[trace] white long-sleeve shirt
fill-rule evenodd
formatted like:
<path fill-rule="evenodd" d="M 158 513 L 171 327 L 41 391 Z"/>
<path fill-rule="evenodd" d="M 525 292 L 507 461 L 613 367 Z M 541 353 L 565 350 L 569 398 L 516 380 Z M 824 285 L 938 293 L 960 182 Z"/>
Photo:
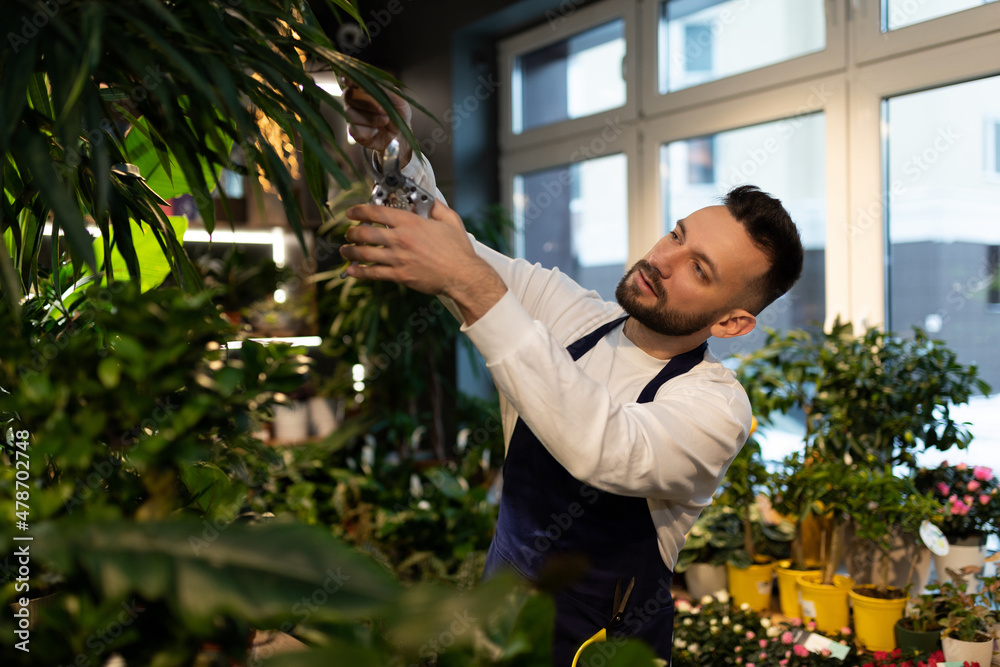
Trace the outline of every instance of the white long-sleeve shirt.
<path fill-rule="evenodd" d="M 664 383 L 651 403 L 635 403 L 643 388 L 668 361 L 654 358 L 632 343 L 618 326 L 575 363 L 565 346 L 624 313 L 618 304 L 604 301 L 595 291 L 586 290 L 557 269 L 546 269 L 522 259 L 511 259 L 476 242 L 476 252 L 496 270 L 509 290 L 488 312 L 471 325 L 461 328 L 482 354 L 499 392 L 505 442 L 507 446 L 519 415 L 558 462 L 576 479 L 608 492 L 646 498 L 657 533 L 660 554 L 672 570 L 689 528 L 712 497 L 734 457 L 748 436 L 751 419 L 749 400 L 733 373 L 709 352 L 693 369 Z M 404 172 L 431 192 L 436 192 L 432 171 L 414 159 Z"/>

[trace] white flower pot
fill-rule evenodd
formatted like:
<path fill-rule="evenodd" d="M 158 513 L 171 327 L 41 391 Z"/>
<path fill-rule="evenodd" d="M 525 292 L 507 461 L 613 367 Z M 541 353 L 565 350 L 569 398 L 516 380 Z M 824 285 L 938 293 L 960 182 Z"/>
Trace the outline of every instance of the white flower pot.
<path fill-rule="evenodd" d="M 993 651 L 993 639 L 982 642 L 966 642 L 947 636 L 942 636 L 942 648 L 946 662 L 978 662 L 981 667 L 985 667 L 991 663 Z"/>
<path fill-rule="evenodd" d="M 309 398 L 309 412 L 312 431 L 318 438 L 323 438 L 329 435 L 337 428 L 339 421 L 335 403 L 333 400 L 318 396 Z"/>
<path fill-rule="evenodd" d="M 286 405 L 278 404 L 274 406 L 273 438 L 280 443 L 297 443 L 307 440 L 309 433 L 309 408 L 307 403 L 303 401 L 295 401 Z"/>
<path fill-rule="evenodd" d="M 977 571 L 963 576 L 968 583 L 967 592 L 972 593 L 978 592 L 979 582 L 977 575 L 981 573 L 985 563 L 986 551 L 985 544 L 980 543 L 974 544 L 956 544 L 949 542 L 949 551 L 945 556 L 933 555 L 935 575 L 938 581 L 949 581 L 948 568 L 959 572 L 964 566 L 973 565 L 978 567 Z"/>
<path fill-rule="evenodd" d="M 715 566 L 705 563 L 693 563 L 685 572 L 686 589 L 694 600 L 698 600 L 707 595 L 712 595 L 721 590 L 726 590 L 727 586 L 726 569 L 724 565 Z"/>

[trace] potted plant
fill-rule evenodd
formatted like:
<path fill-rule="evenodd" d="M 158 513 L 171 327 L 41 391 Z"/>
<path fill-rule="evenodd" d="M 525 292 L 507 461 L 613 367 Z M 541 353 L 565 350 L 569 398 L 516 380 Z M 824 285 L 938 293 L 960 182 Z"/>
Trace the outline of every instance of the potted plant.
<path fill-rule="evenodd" d="M 965 574 L 971 592 L 979 583 L 973 575 L 981 570 L 985 560 L 985 542 L 988 535 L 996 531 L 997 521 L 1000 517 L 1000 485 L 990 468 L 962 463 L 952 466 L 945 461 L 935 468 L 917 470 L 916 487 L 931 495 L 939 501 L 936 512 L 940 520 L 940 526 L 949 543 L 948 553 L 942 556 L 934 555 L 935 567 L 940 580 L 948 569 L 960 570 L 970 565 L 977 566 Z"/>
<path fill-rule="evenodd" d="M 914 654 L 927 655 L 939 649 L 941 636 L 942 603 L 935 593 L 923 593 L 911 597 L 906 606 L 903 617 L 896 621 L 894 632 L 897 646 L 907 655 Z"/>
<path fill-rule="evenodd" d="M 838 459 L 823 458 L 814 450 L 807 453 L 789 473 L 802 488 L 811 505 L 813 514 L 826 517 L 829 534 L 819 572 L 801 575 L 797 581 L 800 592 L 802 617 L 815 621 L 820 631 L 835 632 L 849 623 L 848 595 L 853 583 L 851 578 L 835 574 L 843 558 L 845 529 L 849 518 L 847 511 L 851 491 L 844 483 L 854 472 L 854 467 Z"/>
<path fill-rule="evenodd" d="M 731 553 L 727 561 L 727 574 L 729 590 L 736 604 L 748 603 L 755 610 L 770 609 L 775 558 L 787 557 L 794 528 L 770 508 L 770 503 L 762 493 L 769 485 L 769 474 L 761 460 L 759 444 L 752 437 L 744 446 L 731 465 L 715 502 L 736 509 L 742 526 L 742 546 Z"/>
<path fill-rule="evenodd" d="M 997 611 L 987 605 L 991 598 L 978 593 L 968 591 L 968 583 L 961 572 L 949 569 L 947 580 L 938 582 L 935 588 L 946 615 L 942 624 L 942 647 L 946 660 L 961 662 L 978 662 L 981 666 L 990 664 L 993 652 L 992 629 L 997 620 Z"/>
<path fill-rule="evenodd" d="M 726 564 L 733 552 L 743 545 L 743 525 L 738 513 L 732 508 L 716 502 L 704 509 L 689 532 L 674 568 L 675 573 L 684 573 L 685 587 L 690 596 L 696 600 L 726 589 Z"/>
<path fill-rule="evenodd" d="M 896 537 L 901 533 L 917 534 L 923 520 L 934 512 L 935 502 L 931 497 L 918 493 L 910 478 L 895 476 L 891 468 L 878 469 L 861 466 L 856 468 L 850 478 L 842 482 L 849 488 L 847 511 L 855 528 L 856 546 L 867 545 L 875 555 L 875 581 L 871 584 L 856 584 L 850 594 L 853 604 L 855 629 L 859 642 L 869 650 L 892 651 L 896 646 L 893 626 L 902 616 L 908 598 L 905 590 L 889 585 L 890 555 Z"/>

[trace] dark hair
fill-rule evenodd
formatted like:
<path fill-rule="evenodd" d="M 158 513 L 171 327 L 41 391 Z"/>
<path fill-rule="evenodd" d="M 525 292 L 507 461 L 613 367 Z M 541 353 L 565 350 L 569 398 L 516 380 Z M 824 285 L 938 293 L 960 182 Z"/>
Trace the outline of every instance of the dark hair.
<path fill-rule="evenodd" d="M 753 243 L 761 249 L 771 262 L 764 275 L 748 284 L 740 297 L 746 310 L 756 315 L 790 289 L 800 277 L 803 265 L 803 250 L 798 230 L 788 213 L 779 200 L 751 185 L 743 185 L 732 188 L 725 196 L 723 202 L 729 212 L 746 230 Z"/>

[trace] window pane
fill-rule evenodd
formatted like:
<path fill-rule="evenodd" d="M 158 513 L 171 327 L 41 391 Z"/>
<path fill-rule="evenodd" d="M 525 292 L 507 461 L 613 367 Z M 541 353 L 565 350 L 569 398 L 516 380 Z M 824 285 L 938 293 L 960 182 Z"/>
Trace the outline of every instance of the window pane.
<path fill-rule="evenodd" d="M 825 17 L 823 0 L 757 0 L 751 3 L 744 0 L 667 0 L 660 5 L 659 37 L 659 92 L 663 94 L 791 59 L 825 49 Z"/>
<path fill-rule="evenodd" d="M 623 20 L 619 19 L 518 57 L 515 62 L 513 88 L 513 131 L 516 133 L 557 122 L 589 115 L 624 105 L 626 100 L 626 90 L 622 65 L 626 50 Z"/>
<path fill-rule="evenodd" d="M 519 175 L 515 179 L 515 218 L 518 228 L 518 255 L 549 268 L 557 267 L 585 287 L 598 291 L 606 300 L 613 300 L 615 288 L 624 273 L 627 256 L 627 162 L 623 153 L 558 167 Z"/>
<path fill-rule="evenodd" d="M 825 127 L 823 114 L 815 114 L 661 145 L 660 161 L 664 232 L 671 230 L 677 220 L 705 206 L 719 203 L 719 198 L 736 185 L 751 183 L 781 199 L 799 228 L 806 254 L 802 278 L 791 291 L 759 314 L 756 330 L 742 337 L 710 340 L 712 352 L 721 358 L 749 352 L 761 346 L 765 337 L 763 326 L 781 329 L 821 326 L 825 318 L 825 167 L 824 163 Z"/>
<path fill-rule="evenodd" d="M 889 329 L 905 335 L 916 324 L 957 352 L 960 363 L 977 365 L 982 377 L 1000 392 L 1000 361 L 996 341 L 1000 339 L 1000 294 L 997 268 L 1000 245 L 1000 178 L 996 171 L 996 124 L 1000 118 L 1000 76 L 888 99 L 885 105 L 887 180 L 887 214 L 889 253 L 888 290 L 887 296 Z M 970 422 L 975 436 L 970 452 L 926 455 L 929 464 L 946 459 L 1000 467 L 1000 393 L 989 399 L 981 398 L 952 412 L 957 420 Z"/>
<path fill-rule="evenodd" d="M 882 0 L 882 28 L 883 32 L 922 22 L 992 2 L 997 0 Z"/>

